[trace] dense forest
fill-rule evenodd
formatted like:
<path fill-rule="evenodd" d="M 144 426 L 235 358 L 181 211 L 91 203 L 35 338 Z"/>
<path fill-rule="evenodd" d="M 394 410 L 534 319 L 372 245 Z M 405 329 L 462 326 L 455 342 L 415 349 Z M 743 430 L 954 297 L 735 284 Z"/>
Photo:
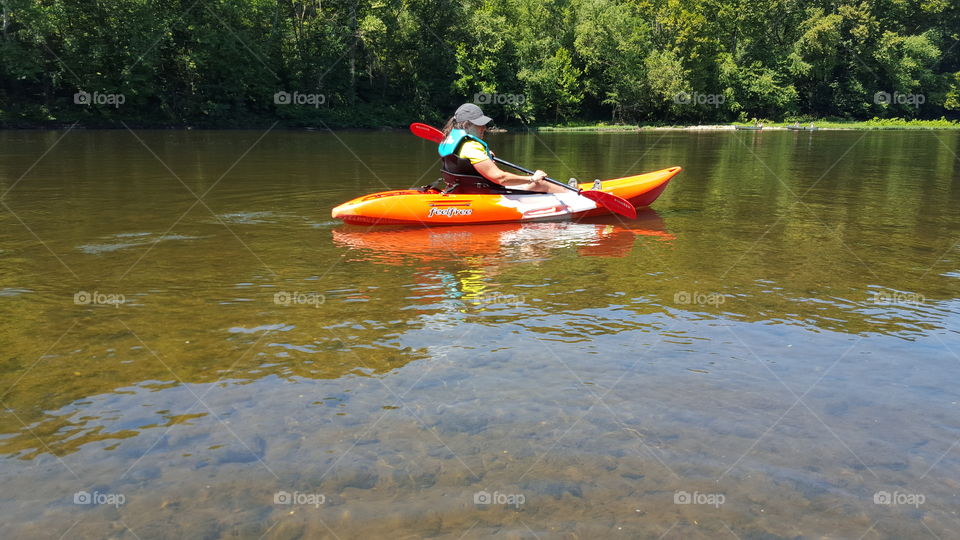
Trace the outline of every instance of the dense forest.
<path fill-rule="evenodd" d="M 396 126 L 415 120 L 438 121 L 463 101 L 475 101 L 500 123 L 546 124 L 585 121 L 640 123 L 689 123 L 743 120 L 755 117 L 782 120 L 817 118 L 957 118 L 960 113 L 960 3 L 951 0 L 302 0 L 0 0 L 3 9 L 0 48 L 0 126 L 59 125 L 63 124 L 154 126 L 242 127 L 266 125 L 347 127 Z"/>

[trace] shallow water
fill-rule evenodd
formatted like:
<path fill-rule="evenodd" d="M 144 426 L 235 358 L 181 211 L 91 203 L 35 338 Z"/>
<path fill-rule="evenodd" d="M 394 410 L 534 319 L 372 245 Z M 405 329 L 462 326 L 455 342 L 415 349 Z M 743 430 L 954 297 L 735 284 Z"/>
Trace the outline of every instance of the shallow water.
<path fill-rule="evenodd" d="M 425 184 L 438 174 L 433 148 L 402 133 L 79 131 L 0 132 L 0 425 L 2 538 L 373 538 L 583 538 L 622 537 L 857 538 L 956 537 L 960 483 L 960 245 L 960 136 L 949 132 L 688 133 L 495 135 L 490 142 L 502 157 L 544 168 L 556 178 L 607 178 L 680 165 L 686 168 L 639 220 L 371 231 L 330 221 L 329 208 L 360 193 Z"/>

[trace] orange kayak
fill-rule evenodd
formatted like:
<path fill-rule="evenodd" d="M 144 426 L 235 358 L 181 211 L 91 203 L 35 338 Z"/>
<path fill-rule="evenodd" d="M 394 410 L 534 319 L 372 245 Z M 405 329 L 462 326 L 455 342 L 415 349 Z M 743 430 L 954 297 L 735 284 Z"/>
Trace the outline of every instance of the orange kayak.
<path fill-rule="evenodd" d="M 348 223 L 367 225 L 429 225 L 474 224 L 570 219 L 611 214 L 610 210 L 572 191 L 568 193 L 518 194 L 443 194 L 414 190 L 394 190 L 365 195 L 342 204 L 332 209 L 332 217 Z M 661 170 L 639 175 L 602 181 L 600 190 L 626 199 L 636 208 L 649 206 L 662 192 L 673 177 L 681 171 L 681 166 Z M 583 183 L 579 185 L 583 190 L 592 189 L 593 183 Z"/>

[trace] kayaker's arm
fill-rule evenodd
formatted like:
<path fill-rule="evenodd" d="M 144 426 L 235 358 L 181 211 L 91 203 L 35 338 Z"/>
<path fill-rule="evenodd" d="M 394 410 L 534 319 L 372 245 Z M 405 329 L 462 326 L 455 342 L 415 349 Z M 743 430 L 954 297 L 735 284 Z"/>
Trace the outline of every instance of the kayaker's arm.
<path fill-rule="evenodd" d="M 533 181 L 532 176 L 521 176 L 504 171 L 497 166 L 493 160 L 488 159 L 477 163 L 474 166 L 480 174 L 490 181 L 503 185 L 510 183 L 527 183 Z"/>
<path fill-rule="evenodd" d="M 477 171 L 488 180 L 506 186 L 526 190 L 548 192 L 564 192 L 565 188 L 542 181 L 548 175 L 543 171 L 537 170 L 533 176 L 523 176 L 509 173 L 500 169 L 491 158 L 474 164 Z"/>

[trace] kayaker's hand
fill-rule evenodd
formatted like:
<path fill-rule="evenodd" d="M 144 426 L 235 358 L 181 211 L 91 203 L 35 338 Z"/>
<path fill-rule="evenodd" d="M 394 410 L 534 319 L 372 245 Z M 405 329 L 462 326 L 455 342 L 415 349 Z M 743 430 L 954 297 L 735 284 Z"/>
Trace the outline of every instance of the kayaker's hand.
<path fill-rule="evenodd" d="M 547 177 L 547 175 L 544 171 L 540 170 L 536 170 L 532 176 L 531 181 L 534 182 L 539 182 L 543 180 L 543 179 Z"/>

